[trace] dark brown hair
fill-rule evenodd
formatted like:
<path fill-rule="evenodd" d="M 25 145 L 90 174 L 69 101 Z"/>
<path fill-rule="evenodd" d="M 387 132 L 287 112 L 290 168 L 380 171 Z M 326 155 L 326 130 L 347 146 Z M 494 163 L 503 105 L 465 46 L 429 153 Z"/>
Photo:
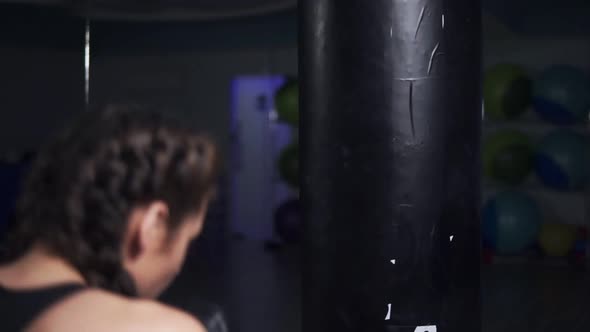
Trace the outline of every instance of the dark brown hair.
<path fill-rule="evenodd" d="M 104 111 L 86 113 L 42 152 L 33 164 L 18 203 L 16 223 L 8 235 L 8 251 L 13 259 L 21 256 L 35 244 L 41 244 L 67 261 L 80 271 L 89 285 L 106 289 L 127 295 L 136 295 L 134 283 L 122 266 L 121 247 L 128 217 L 133 208 L 158 200 L 168 203 L 171 215 L 169 222 L 171 228 L 177 227 L 183 216 L 199 210 L 206 196 L 214 188 L 218 162 L 217 152 L 213 143 L 205 136 L 195 134 L 146 110 L 133 107 L 112 107 Z"/>

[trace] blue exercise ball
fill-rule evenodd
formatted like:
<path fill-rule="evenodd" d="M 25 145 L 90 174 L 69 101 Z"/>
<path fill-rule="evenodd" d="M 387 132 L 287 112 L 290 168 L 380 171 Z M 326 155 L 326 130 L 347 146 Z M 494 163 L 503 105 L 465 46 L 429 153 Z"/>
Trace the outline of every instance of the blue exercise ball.
<path fill-rule="evenodd" d="M 554 189 L 563 190 L 579 190 L 585 187 L 589 178 L 588 174 L 590 163 L 588 141 L 586 137 L 580 134 L 564 129 L 560 129 L 549 134 L 542 139 L 535 157 L 535 170 L 538 177 L 545 185 Z"/>
<path fill-rule="evenodd" d="M 581 70 L 571 66 L 560 65 L 551 67 L 544 71 L 535 81 L 533 87 L 533 100 L 534 110 L 538 113 L 541 118 L 556 124 L 570 124 L 582 122 L 587 120 L 590 109 L 590 76 Z"/>
<path fill-rule="evenodd" d="M 514 191 L 507 191 L 498 194 L 487 202 L 483 209 L 482 223 L 483 238 L 486 245 L 494 250 L 496 254 L 505 255 L 518 254 L 535 243 L 541 224 L 541 214 L 535 201 L 526 194 Z"/>

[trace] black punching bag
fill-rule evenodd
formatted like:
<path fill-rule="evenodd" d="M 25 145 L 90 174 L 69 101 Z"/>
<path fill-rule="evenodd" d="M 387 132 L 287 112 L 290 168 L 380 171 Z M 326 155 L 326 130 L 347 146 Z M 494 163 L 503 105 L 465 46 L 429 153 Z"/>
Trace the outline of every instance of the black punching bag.
<path fill-rule="evenodd" d="M 480 167 L 479 156 L 481 113 L 481 9 L 479 0 L 301 0 L 300 5 L 300 50 L 302 177 L 302 195 L 306 230 L 303 318 L 303 332 L 347 331 L 370 332 L 390 331 L 480 332 L 480 236 L 479 227 Z"/>

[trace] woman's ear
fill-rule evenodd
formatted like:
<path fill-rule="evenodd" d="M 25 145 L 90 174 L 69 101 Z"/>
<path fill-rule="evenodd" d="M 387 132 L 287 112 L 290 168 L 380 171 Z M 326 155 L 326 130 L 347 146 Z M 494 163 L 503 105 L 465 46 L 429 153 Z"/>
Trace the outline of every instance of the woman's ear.
<path fill-rule="evenodd" d="M 167 238 L 167 223 L 170 214 L 167 204 L 161 201 L 154 201 L 148 205 L 134 210 L 131 214 L 128 227 L 128 231 L 126 235 L 126 247 L 127 258 L 134 260 L 141 258 L 145 254 L 159 249 L 164 245 Z"/>

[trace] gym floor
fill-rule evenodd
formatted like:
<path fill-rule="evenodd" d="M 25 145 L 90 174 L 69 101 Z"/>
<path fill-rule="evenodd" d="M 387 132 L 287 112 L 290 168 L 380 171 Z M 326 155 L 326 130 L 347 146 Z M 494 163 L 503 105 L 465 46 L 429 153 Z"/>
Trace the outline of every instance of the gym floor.
<path fill-rule="evenodd" d="M 294 249 L 268 253 L 260 243 L 243 240 L 235 240 L 224 250 L 217 252 L 214 259 L 205 259 L 200 255 L 190 258 L 184 270 L 165 296 L 171 301 L 189 296 L 198 296 L 212 301 L 223 306 L 232 332 L 301 332 L 301 284 L 298 255 Z M 514 265 L 486 266 L 482 269 L 483 302 L 483 332 L 569 332 L 590 331 L 590 318 L 588 306 L 590 299 L 590 279 L 588 274 L 563 268 Z"/>

